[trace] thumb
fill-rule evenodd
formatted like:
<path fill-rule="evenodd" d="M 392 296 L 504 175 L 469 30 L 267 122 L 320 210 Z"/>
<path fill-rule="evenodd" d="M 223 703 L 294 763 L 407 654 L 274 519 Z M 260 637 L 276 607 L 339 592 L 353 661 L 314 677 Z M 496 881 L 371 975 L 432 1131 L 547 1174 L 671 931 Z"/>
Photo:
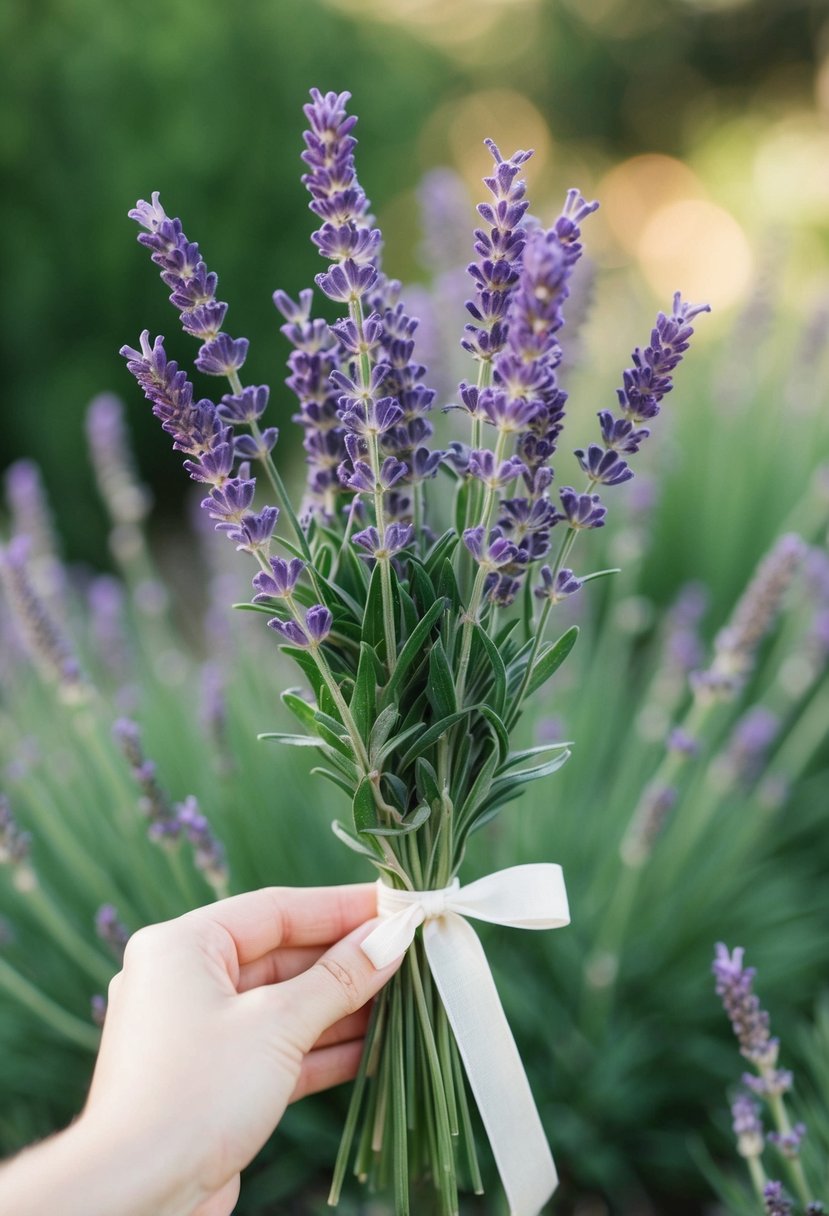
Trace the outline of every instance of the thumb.
<path fill-rule="evenodd" d="M 379 921 L 375 919 L 359 927 L 322 955 L 308 970 L 278 986 L 284 1013 L 295 1029 L 295 1042 L 305 1053 L 311 1048 L 324 1031 L 341 1019 L 361 1008 L 384 986 L 400 965 L 402 957 L 383 968 L 377 970 L 359 946 Z"/>

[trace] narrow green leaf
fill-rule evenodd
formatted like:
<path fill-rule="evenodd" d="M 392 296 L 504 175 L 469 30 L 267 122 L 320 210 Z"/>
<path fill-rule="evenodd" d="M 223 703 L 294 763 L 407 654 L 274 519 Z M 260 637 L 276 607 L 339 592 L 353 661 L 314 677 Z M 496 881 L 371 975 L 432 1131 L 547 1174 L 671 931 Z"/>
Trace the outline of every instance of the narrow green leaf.
<path fill-rule="evenodd" d="M 545 651 L 539 656 L 534 666 L 527 686 L 526 695 L 530 695 L 549 679 L 565 660 L 575 644 L 579 631 L 577 626 L 573 626 Z"/>
<path fill-rule="evenodd" d="M 315 718 L 318 733 L 332 748 L 348 759 L 352 759 L 353 753 L 348 736 L 344 733 L 342 725 L 320 711 L 316 711 Z"/>
<path fill-rule="evenodd" d="M 420 800 L 432 804 L 440 801 L 440 791 L 435 770 L 429 762 L 420 756 L 416 761 L 415 765 L 416 787 Z"/>
<path fill-rule="evenodd" d="M 353 796 L 352 809 L 355 826 L 358 832 L 363 832 L 367 829 L 383 825 L 378 825 L 378 813 L 370 780 L 366 776 L 361 782 Z"/>
<path fill-rule="evenodd" d="M 316 766 L 310 770 L 312 775 L 321 775 L 330 781 L 343 791 L 351 799 L 353 796 L 353 784 L 349 784 L 346 778 L 321 766 Z"/>
<path fill-rule="evenodd" d="M 564 741 L 559 743 L 543 744 L 516 752 L 510 752 L 498 771 L 498 776 L 510 769 L 530 758 L 546 752 L 566 749 L 573 746 L 571 741 Z"/>
<path fill-rule="evenodd" d="M 374 758 L 386 742 L 399 717 L 399 713 L 395 705 L 389 705 L 379 713 L 371 729 L 368 742 L 369 755 L 372 759 L 372 764 L 376 763 Z"/>
<path fill-rule="evenodd" d="M 299 690 L 293 689 L 287 689 L 281 695 L 281 699 L 284 704 L 303 726 L 311 730 L 316 730 L 315 714 L 316 708 L 298 694 Z"/>
<path fill-rule="evenodd" d="M 376 562 L 372 571 L 363 619 L 362 628 L 363 639 L 371 646 L 379 646 L 384 644 L 384 629 L 382 595 L 381 568 L 380 562 Z"/>
<path fill-rule="evenodd" d="M 497 745 L 491 745 L 487 756 L 478 766 L 476 778 L 464 801 L 459 808 L 457 814 L 458 826 L 461 831 L 467 821 L 473 818 L 478 805 L 484 803 L 490 791 L 490 787 L 499 761 L 499 750 Z"/>
<path fill-rule="evenodd" d="M 276 614 L 276 605 L 269 606 L 265 604 L 256 604 L 249 602 L 239 602 L 231 604 L 233 609 L 264 614 L 271 618 Z"/>
<path fill-rule="evenodd" d="M 448 716 L 456 711 L 457 703 L 454 680 L 441 639 L 437 638 L 432 645 L 429 658 L 429 679 L 427 689 L 427 697 L 435 713 L 439 718 Z"/>
<path fill-rule="evenodd" d="M 569 759 L 571 752 L 568 750 L 544 764 L 497 778 L 493 781 L 489 795 L 483 803 L 481 809 L 482 814 L 500 806 L 514 798 L 522 786 L 554 773 Z M 477 816 L 475 822 L 477 827 Z"/>
<path fill-rule="evenodd" d="M 434 582 L 445 558 L 450 557 L 458 543 L 458 535 L 454 529 L 448 529 L 434 544 L 426 556 L 423 564 L 427 574 Z"/>
<path fill-rule="evenodd" d="M 454 507 L 455 530 L 458 536 L 462 536 L 464 530 L 466 526 L 466 517 L 467 507 L 472 486 L 471 479 L 459 482 L 455 496 Z"/>
<path fill-rule="evenodd" d="M 405 819 L 399 824 L 379 826 L 363 829 L 364 834 L 372 836 L 394 836 L 406 834 L 416 831 L 427 821 L 431 813 L 431 808 L 425 804 L 421 804 Z"/>
<path fill-rule="evenodd" d="M 445 600 L 439 599 L 432 602 L 431 606 L 410 635 L 399 653 L 394 672 L 381 693 L 380 701 L 387 706 L 397 699 L 407 673 L 413 662 L 423 655 L 431 630 L 445 609 Z"/>
<path fill-rule="evenodd" d="M 447 599 L 455 611 L 459 611 L 461 607 L 461 596 L 450 557 L 446 557 L 441 564 L 437 582 L 437 594 Z"/>
<path fill-rule="evenodd" d="M 291 657 L 300 666 L 319 702 L 321 691 L 325 687 L 324 682 L 314 659 L 306 649 L 289 645 L 281 645 L 280 650 Z"/>
<path fill-rule="evenodd" d="M 483 704 L 479 707 L 481 713 L 488 722 L 498 746 L 500 759 L 503 764 L 509 754 L 509 735 L 501 718 L 489 705 Z"/>
<path fill-rule="evenodd" d="M 409 789 L 405 782 L 392 773 L 382 773 L 382 780 L 383 792 L 386 801 L 391 803 L 399 812 L 401 816 L 405 814 L 409 799 Z"/>
<path fill-rule="evenodd" d="M 274 741 L 286 745 L 298 747 L 313 747 L 320 748 L 324 746 L 322 738 L 302 735 L 288 734 L 277 732 L 264 732 L 257 735 L 257 741 Z"/>
<path fill-rule="evenodd" d="M 376 667 L 374 651 L 366 642 L 362 642 L 358 669 L 353 693 L 350 700 L 349 707 L 362 740 L 367 741 L 375 717 L 376 705 Z"/>
<path fill-rule="evenodd" d="M 438 740 L 457 722 L 473 713 L 483 712 L 485 708 L 479 705 L 474 705 L 453 713 L 440 720 L 421 732 L 420 737 L 414 745 L 405 754 L 399 764 L 399 771 L 404 771 L 417 757 L 421 755 Z"/>
<path fill-rule="evenodd" d="M 376 767 L 382 768 L 386 760 L 397 748 L 423 730 L 422 722 L 418 722 L 401 731 L 396 735 L 388 740 L 378 752 L 375 758 L 375 763 Z"/>
<path fill-rule="evenodd" d="M 420 562 L 409 556 L 407 563 L 410 590 L 418 604 L 421 613 L 425 613 L 433 604 L 436 598 L 434 585 Z"/>
<path fill-rule="evenodd" d="M 338 819 L 331 822 L 332 831 L 338 839 L 354 852 L 370 860 L 375 864 L 379 864 L 378 857 L 383 855 L 380 849 L 374 842 L 366 843 L 356 836 L 344 825 Z"/>
<path fill-rule="evenodd" d="M 398 585 L 398 594 L 400 601 L 401 612 L 399 624 L 400 636 L 408 637 L 417 626 L 420 614 L 414 600 L 404 588 Z"/>
<path fill-rule="evenodd" d="M 491 692 L 484 698 L 499 717 L 503 715 L 505 707 L 507 691 L 507 675 L 503 660 L 498 650 L 486 630 L 476 623 L 473 627 L 474 635 L 484 652 L 491 668 L 493 682 Z"/>

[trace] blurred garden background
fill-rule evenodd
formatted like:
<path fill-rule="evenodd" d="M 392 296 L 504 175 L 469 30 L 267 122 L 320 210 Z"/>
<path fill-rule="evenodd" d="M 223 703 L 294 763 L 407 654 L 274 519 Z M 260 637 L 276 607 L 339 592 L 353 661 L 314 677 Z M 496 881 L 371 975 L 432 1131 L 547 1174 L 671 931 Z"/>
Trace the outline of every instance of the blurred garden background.
<path fill-rule="evenodd" d="M 249 379 L 272 385 L 269 421 L 281 428 L 278 463 L 297 487 L 304 473 L 273 289 L 296 295 L 320 268 L 300 176 L 302 107 L 310 87 L 352 91 L 360 175 L 385 236 L 384 266 L 429 313 L 422 332 L 446 403 L 466 368 L 460 347 L 466 265 L 490 135 L 506 153 L 527 146 L 532 213 L 551 224 L 570 185 L 602 204 L 584 229 L 589 263 L 562 338 L 572 409 L 560 460 L 587 437 L 596 410 L 612 407 L 621 371 L 675 291 L 712 303 L 661 422 L 646 476 L 620 495 L 593 562 L 623 567 L 620 577 L 586 588 L 574 613 L 583 633 L 571 660 L 523 724 L 527 742 L 574 739 L 574 759 L 477 839 L 468 876 L 531 859 L 563 862 L 575 923 L 552 936 L 481 930 L 563 1175 L 557 1214 L 754 1212 L 732 1144 L 727 1096 L 743 1067 L 708 974 L 715 941 L 745 945 L 810 1127 L 810 1164 L 827 1198 L 829 1064 L 827 753 L 829 620 L 829 357 L 829 10 L 822 0 L 256 0 L 105 5 L 99 0 L 8 0 L 0 9 L 0 117 L 3 391 L 0 470 L 9 470 L 3 529 L 32 535 L 38 588 L 101 696 L 73 706 L 24 657 L 7 599 L 0 636 L 0 790 L 30 840 L 30 859 L 0 868 L 0 1154 L 61 1125 L 80 1107 L 98 1033 L 89 1008 L 118 962 L 95 913 L 111 903 L 130 930 L 211 898 L 211 887 L 187 850 L 172 858 L 145 839 L 133 766 L 111 737 L 115 718 L 131 717 L 171 799 L 195 794 L 227 850 L 232 890 L 268 883 L 319 883 L 368 877 L 327 828 L 344 810 L 299 757 L 256 743 L 256 732 L 283 728 L 279 690 L 296 681 L 255 619 L 228 606 L 249 596 L 244 566 L 191 526 L 192 488 L 116 352 L 149 327 L 188 368 L 193 355 L 125 213 L 154 190 L 200 245 L 232 308 L 233 332 L 250 337 Z M 629 821 L 665 756 L 665 738 L 688 706 L 687 671 L 701 666 L 762 555 L 792 531 L 807 545 L 799 580 L 739 702 L 713 712 L 701 756 L 671 775 L 677 801 L 646 865 L 623 859 Z M 249 1175 L 240 1212 L 320 1213 L 344 1105 L 343 1094 L 301 1103 Z M 154 507 L 123 525 L 96 490 L 84 423 L 91 398 L 119 393 L 139 476 Z M 53 524 L 34 518 L 31 467 L 40 466 Z M 502 1211 L 493 1177 L 485 1200 L 469 1200 L 469 1213 Z M 381 1213 L 352 1186 L 343 1210 Z"/>

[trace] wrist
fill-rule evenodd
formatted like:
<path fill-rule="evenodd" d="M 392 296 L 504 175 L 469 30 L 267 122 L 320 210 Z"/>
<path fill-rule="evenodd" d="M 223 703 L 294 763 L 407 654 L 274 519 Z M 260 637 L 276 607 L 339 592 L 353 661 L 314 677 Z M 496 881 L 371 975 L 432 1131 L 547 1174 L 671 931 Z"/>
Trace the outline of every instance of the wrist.
<path fill-rule="evenodd" d="M 85 1114 L 64 1131 L 22 1153 L 0 1171 L 0 1209 L 24 1216 L 42 1216 L 43 1211 L 60 1211 L 62 1216 L 190 1216 L 202 1197 L 194 1186 L 176 1176 L 176 1164 L 162 1143 L 154 1143 Z"/>

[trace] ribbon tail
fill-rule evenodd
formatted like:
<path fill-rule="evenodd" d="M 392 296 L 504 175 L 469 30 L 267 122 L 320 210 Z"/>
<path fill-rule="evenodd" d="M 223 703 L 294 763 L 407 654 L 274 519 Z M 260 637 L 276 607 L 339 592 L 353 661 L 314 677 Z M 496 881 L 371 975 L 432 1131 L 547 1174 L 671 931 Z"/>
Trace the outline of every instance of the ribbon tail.
<path fill-rule="evenodd" d="M 556 1188 L 559 1179 L 523 1066 L 480 941 L 472 927 L 460 916 L 450 911 L 441 918 L 427 921 L 424 927 L 424 941 L 428 961 L 458 1047 L 493 1153 L 508 1200 L 511 1216 L 537 1216 Z"/>

